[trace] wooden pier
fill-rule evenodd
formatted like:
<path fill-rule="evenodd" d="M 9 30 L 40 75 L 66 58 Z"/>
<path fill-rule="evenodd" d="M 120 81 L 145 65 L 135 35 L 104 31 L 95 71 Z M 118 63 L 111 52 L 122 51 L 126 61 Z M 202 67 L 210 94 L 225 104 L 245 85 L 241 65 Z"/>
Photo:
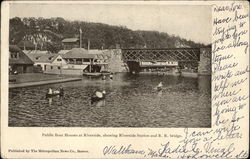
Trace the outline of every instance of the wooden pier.
<path fill-rule="evenodd" d="M 9 89 L 16 88 L 28 87 L 35 86 L 44 85 L 57 83 L 61 83 L 75 81 L 82 80 L 82 78 L 68 78 L 64 79 L 60 79 L 52 80 L 40 81 L 34 82 L 20 83 L 14 84 L 16 83 L 10 83 L 9 85 Z"/>

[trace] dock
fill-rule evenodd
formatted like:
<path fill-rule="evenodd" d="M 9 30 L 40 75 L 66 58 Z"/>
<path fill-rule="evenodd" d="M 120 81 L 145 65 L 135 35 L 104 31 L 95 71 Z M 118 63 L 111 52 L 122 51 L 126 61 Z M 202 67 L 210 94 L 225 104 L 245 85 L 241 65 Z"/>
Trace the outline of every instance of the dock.
<path fill-rule="evenodd" d="M 85 72 L 81 75 L 86 76 L 95 76 L 96 77 L 104 75 L 109 75 L 112 73 L 108 72 L 99 72 L 89 73 L 85 73 Z"/>
<path fill-rule="evenodd" d="M 97 77 L 102 75 L 102 73 L 83 73 L 83 76 L 92 76 Z"/>
<path fill-rule="evenodd" d="M 40 81 L 34 82 L 18 83 L 9 83 L 9 89 L 14 88 L 30 87 L 33 86 L 46 85 L 48 84 L 61 83 L 74 81 L 78 81 L 83 79 L 81 78 L 68 78 L 64 79 L 58 79 L 52 80 Z"/>

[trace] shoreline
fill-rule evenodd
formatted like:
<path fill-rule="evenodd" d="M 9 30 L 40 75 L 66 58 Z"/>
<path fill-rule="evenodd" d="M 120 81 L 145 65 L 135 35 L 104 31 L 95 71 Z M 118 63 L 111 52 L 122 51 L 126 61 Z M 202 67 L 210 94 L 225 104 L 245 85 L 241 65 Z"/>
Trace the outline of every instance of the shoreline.
<path fill-rule="evenodd" d="M 9 83 L 9 89 L 18 88 L 29 87 L 43 85 L 58 83 L 61 83 L 75 81 L 82 80 L 82 78 L 68 78 L 64 79 L 60 79 L 50 80 L 42 81 L 30 82 L 26 82 L 22 83 L 14 84 Z"/>
<path fill-rule="evenodd" d="M 9 82 L 9 89 L 18 88 L 28 87 L 44 85 L 59 83 L 70 82 L 75 81 L 79 81 L 83 79 L 82 77 L 74 77 L 70 76 L 72 77 L 57 78 L 47 79 L 38 78 L 40 79 L 34 79 L 34 81 L 24 81 L 19 83 L 15 83 Z M 203 74 L 192 72 L 184 72 L 180 73 L 168 72 L 141 72 L 138 74 L 147 75 L 156 75 L 163 76 L 167 75 L 174 76 L 181 76 L 186 77 L 197 78 L 200 76 L 212 76 L 208 74 Z M 106 83 L 106 81 L 102 81 L 99 83 Z M 41 77 L 44 76 L 43 74 Z M 118 73 L 113 73 L 116 74 Z M 119 73 L 121 73 L 120 71 Z M 123 71 L 122 73 L 124 73 Z M 45 76 L 47 76 L 46 74 Z"/>
<path fill-rule="evenodd" d="M 211 74 L 200 73 L 194 72 L 183 72 L 179 73 L 169 72 L 139 72 L 139 74 L 155 75 L 163 76 L 166 75 L 181 76 L 185 77 L 189 77 L 198 78 L 200 76 L 211 76 Z"/>

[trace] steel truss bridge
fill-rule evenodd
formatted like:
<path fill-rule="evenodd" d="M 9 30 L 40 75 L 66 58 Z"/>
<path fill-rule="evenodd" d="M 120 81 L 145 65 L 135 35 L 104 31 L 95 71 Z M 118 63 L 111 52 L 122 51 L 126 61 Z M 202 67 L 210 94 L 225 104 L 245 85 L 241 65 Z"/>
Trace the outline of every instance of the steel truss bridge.
<path fill-rule="evenodd" d="M 139 62 L 146 61 L 199 61 L 200 59 L 200 48 L 177 48 L 171 49 L 167 48 L 165 49 L 122 49 L 122 58 L 124 62 L 131 61 L 135 61 Z"/>
<path fill-rule="evenodd" d="M 184 63 L 190 62 L 188 63 L 196 62 L 200 61 L 200 48 L 165 48 L 163 49 L 122 49 L 122 60 L 127 63 L 128 67 L 129 67 L 130 71 L 134 71 L 139 72 L 140 69 L 139 62 L 151 62 L 170 61 L 174 61 Z"/>

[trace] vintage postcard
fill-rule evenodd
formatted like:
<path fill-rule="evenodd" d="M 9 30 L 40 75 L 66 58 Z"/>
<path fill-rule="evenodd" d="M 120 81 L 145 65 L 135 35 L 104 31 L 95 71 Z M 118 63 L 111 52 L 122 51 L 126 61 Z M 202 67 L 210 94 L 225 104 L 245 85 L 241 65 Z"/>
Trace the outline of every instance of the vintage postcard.
<path fill-rule="evenodd" d="M 4 1 L 1 7 L 1 158 L 8 158 L 180 158 L 249 158 L 249 3 L 245 1 L 163 1 L 75 1 Z"/>

